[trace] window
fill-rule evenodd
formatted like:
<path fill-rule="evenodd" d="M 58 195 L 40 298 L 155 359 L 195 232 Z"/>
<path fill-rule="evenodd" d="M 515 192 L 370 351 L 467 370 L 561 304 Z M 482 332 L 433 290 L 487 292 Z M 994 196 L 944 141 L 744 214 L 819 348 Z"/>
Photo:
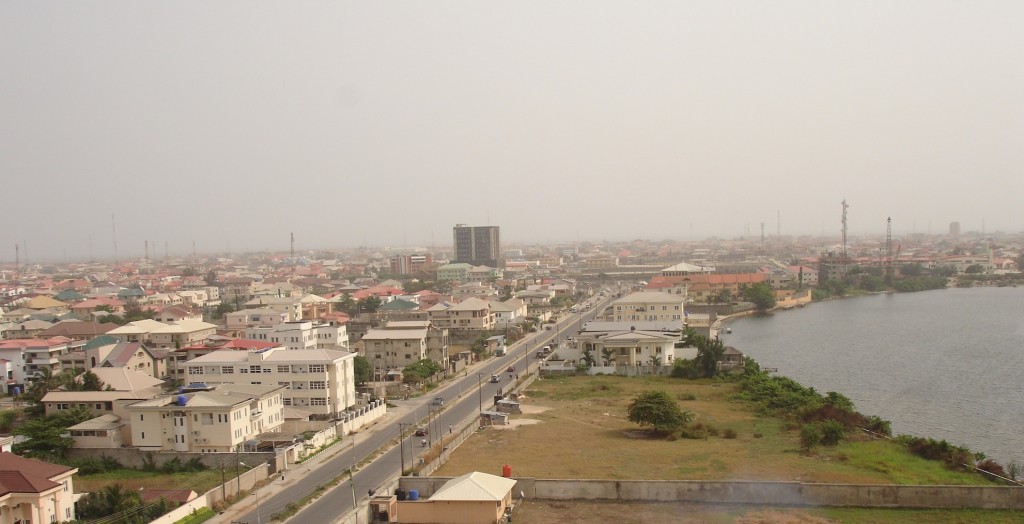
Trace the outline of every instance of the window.
<path fill-rule="evenodd" d="M 283 400 L 283 404 L 286 406 L 291 406 L 292 404 L 292 399 L 290 398 L 284 398 Z"/>
<path fill-rule="evenodd" d="M 321 373 L 325 372 L 325 366 L 323 365 L 317 365 L 313 364 L 315 365 L 310 365 L 309 370 L 310 373 Z"/>
<path fill-rule="evenodd" d="M 222 374 L 233 374 L 234 372 L 234 367 L 232 366 L 222 366 L 221 370 Z"/>
<path fill-rule="evenodd" d="M 290 365 L 278 365 L 277 368 L 277 372 L 280 373 L 290 373 L 291 371 Z"/>
<path fill-rule="evenodd" d="M 323 406 L 327 405 L 327 399 L 325 398 L 311 398 L 310 401 L 310 405 L 317 406 Z"/>
<path fill-rule="evenodd" d="M 146 438 L 145 436 L 145 432 L 141 432 L 141 439 L 145 439 Z"/>
<path fill-rule="evenodd" d="M 249 372 L 252 373 L 256 374 L 261 373 L 261 366 L 257 365 L 253 365 L 249 367 Z"/>
<path fill-rule="evenodd" d="M 242 374 L 246 374 L 249 372 L 248 368 L 243 367 L 239 369 L 239 372 Z"/>
<path fill-rule="evenodd" d="M 189 374 L 196 375 L 202 375 L 203 373 L 203 368 L 201 367 L 196 366 L 192 366 L 188 368 L 188 370 Z"/>
<path fill-rule="evenodd" d="M 213 425 L 214 421 L 213 414 L 211 413 L 203 413 L 202 416 L 202 425 Z"/>
<path fill-rule="evenodd" d="M 310 381 L 310 389 L 326 389 L 326 385 L 325 381 Z"/>

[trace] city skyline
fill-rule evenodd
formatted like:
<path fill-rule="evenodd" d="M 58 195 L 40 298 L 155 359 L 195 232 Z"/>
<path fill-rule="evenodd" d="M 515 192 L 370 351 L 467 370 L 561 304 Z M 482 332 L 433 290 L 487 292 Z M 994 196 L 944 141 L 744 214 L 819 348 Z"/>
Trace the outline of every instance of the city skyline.
<path fill-rule="evenodd" d="M 766 235 L 840 237 L 840 201 L 849 201 L 849 235 L 882 235 L 891 216 L 894 235 L 944 233 L 953 221 L 964 231 L 1024 231 L 1015 197 L 1023 191 L 1024 68 L 1013 51 L 1024 47 L 1024 5 L 993 0 L 968 5 L 954 2 L 828 5 L 807 1 L 755 4 L 567 2 L 510 6 L 455 2 L 442 5 L 345 3 L 301 6 L 231 1 L 216 4 L 11 2 L 0 5 L 0 65 L 8 75 L 0 94 L 0 168 L 4 183 L 6 225 L 0 229 L 0 260 L 13 260 L 17 243 L 35 260 L 103 258 L 117 258 L 141 257 L 147 239 L 156 253 L 202 253 L 288 250 L 290 233 L 299 249 L 446 245 L 453 224 L 498 225 L 504 244 L 758 237 L 763 223 Z"/>

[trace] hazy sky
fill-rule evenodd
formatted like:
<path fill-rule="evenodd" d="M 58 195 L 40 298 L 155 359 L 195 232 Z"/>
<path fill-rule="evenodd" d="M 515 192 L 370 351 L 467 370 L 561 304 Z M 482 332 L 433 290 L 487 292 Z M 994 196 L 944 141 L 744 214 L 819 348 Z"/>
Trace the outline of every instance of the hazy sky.
<path fill-rule="evenodd" d="M 115 214 L 119 256 L 142 256 L 144 239 L 175 252 L 240 250 L 287 250 L 291 231 L 299 248 L 450 244 L 453 224 L 501 225 L 503 242 L 726 237 L 775 232 L 779 215 L 783 234 L 839 234 L 840 200 L 849 200 L 850 234 L 884 233 L 888 215 L 896 232 L 943 232 L 954 219 L 966 230 L 1024 230 L 1024 1 L 667 2 L 345 2 L 3 1 L 0 6 L 0 185 L 4 199 L 0 260 L 14 260 L 14 244 L 27 241 L 31 258 L 87 255 L 108 256 L 114 251 L 110 214 Z"/>

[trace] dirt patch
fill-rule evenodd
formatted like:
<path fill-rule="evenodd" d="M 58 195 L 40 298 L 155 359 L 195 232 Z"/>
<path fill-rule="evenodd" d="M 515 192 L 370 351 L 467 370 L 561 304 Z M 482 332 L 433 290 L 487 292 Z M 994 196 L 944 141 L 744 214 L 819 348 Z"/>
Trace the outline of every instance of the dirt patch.
<path fill-rule="evenodd" d="M 548 411 L 553 408 L 543 406 L 528 404 L 520 404 L 520 409 L 523 414 L 533 414 L 542 413 Z"/>
<path fill-rule="evenodd" d="M 520 426 L 530 425 L 537 424 L 541 422 L 540 420 L 532 419 L 511 419 L 507 425 L 493 425 L 488 427 L 501 430 L 514 429 Z"/>

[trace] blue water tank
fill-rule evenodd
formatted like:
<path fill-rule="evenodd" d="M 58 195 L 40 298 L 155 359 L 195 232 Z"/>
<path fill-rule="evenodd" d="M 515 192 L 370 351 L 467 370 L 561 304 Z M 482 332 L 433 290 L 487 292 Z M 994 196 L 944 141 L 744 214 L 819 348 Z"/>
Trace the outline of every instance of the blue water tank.
<path fill-rule="evenodd" d="M 21 394 L 21 388 L 18 386 L 13 386 L 15 387 L 11 388 L 11 393 L 13 396 L 17 396 Z"/>
<path fill-rule="evenodd" d="M 187 404 L 187 400 L 188 400 L 186 395 L 178 395 L 176 401 L 176 405 L 179 406 L 186 406 Z"/>
<path fill-rule="evenodd" d="M 417 489 L 410 489 L 408 492 L 408 497 L 410 501 L 414 501 L 419 500 L 419 494 Z"/>

